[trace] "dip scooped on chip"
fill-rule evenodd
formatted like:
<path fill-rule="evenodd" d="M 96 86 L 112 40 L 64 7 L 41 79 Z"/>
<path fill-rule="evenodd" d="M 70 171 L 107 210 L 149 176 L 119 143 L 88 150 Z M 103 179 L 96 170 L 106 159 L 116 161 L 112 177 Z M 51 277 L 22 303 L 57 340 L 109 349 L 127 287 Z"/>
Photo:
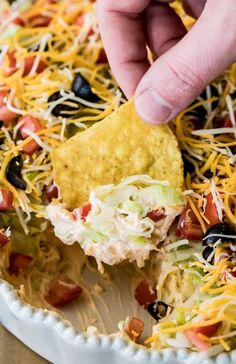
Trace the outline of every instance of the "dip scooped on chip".
<path fill-rule="evenodd" d="M 183 201 L 181 192 L 183 184 L 183 168 L 181 156 L 176 139 L 168 126 L 152 126 L 146 124 L 137 116 L 132 101 L 122 106 L 119 110 L 85 131 L 76 135 L 54 151 L 52 157 L 54 172 L 54 180 L 60 191 L 60 200 L 55 200 L 47 207 L 46 216 L 51 222 L 54 227 L 55 233 L 65 244 L 79 243 L 86 254 L 95 257 L 99 268 L 102 272 L 102 262 L 112 265 L 125 260 L 136 261 L 138 266 L 142 267 L 149 256 L 151 250 L 155 250 L 158 244 L 166 238 L 169 229 L 175 219 L 182 211 Z"/>

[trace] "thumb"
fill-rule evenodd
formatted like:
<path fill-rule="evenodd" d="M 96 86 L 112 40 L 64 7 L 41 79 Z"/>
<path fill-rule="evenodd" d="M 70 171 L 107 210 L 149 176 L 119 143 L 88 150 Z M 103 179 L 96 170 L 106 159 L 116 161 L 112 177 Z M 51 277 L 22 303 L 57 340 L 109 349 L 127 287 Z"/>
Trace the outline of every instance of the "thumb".
<path fill-rule="evenodd" d="M 143 120 L 155 124 L 161 124 L 169 121 L 185 108 L 200 94 L 202 90 L 226 68 L 236 60 L 236 0 L 227 0 L 227 7 L 224 0 L 208 0 L 201 16 L 189 32 L 182 39 L 179 43 L 155 61 L 143 77 L 138 86 L 135 95 L 135 102 L 136 110 Z"/>

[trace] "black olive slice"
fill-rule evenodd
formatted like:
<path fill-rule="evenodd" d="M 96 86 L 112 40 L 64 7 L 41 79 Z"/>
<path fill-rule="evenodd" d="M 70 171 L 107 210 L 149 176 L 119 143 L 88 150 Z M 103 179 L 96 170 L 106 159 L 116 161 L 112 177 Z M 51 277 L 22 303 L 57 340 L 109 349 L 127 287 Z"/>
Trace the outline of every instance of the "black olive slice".
<path fill-rule="evenodd" d="M 202 240 L 202 245 L 205 246 L 216 243 L 218 240 L 222 238 L 222 242 L 236 242 L 236 237 L 235 239 L 236 234 L 236 230 L 230 225 L 225 223 L 220 223 L 215 225 L 214 225 L 207 230 Z"/>
<path fill-rule="evenodd" d="M 147 306 L 147 310 L 152 317 L 156 320 L 158 321 L 166 316 L 168 308 L 168 305 L 165 303 L 161 301 L 154 301 Z"/>
<path fill-rule="evenodd" d="M 203 250 L 202 254 L 203 258 L 208 261 L 208 259 L 210 255 L 211 253 L 212 255 L 213 249 L 213 248 L 209 246 L 208 246 Z M 213 261 L 213 256 L 210 262 L 209 260 L 209 263 L 212 263 Z"/>
<path fill-rule="evenodd" d="M 15 187 L 22 190 L 26 190 L 27 185 L 26 182 L 19 177 L 15 174 L 11 172 L 8 172 L 8 174 L 6 176 L 7 179 L 9 183 L 10 183 Z"/>
<path fill-rule="evenodd" d="M 22 179 L 21 171 L 23 164 L 23 160 L 21 156 L 20 155 L 11 159 L 7 166 L 5 174 L 8 181 L 10 183 L 15 187 L 22 190 L 25 190 L 27 186 L 26 182 Z"/>
<path fill-rule="evenodd" d="M 59 117 L 59 116 L 67 118 L 72 117 L 75 115 L 74 111 L 79 111 L 80 107 L 79 103 L 73 100 L 67 99 L 67 100 L 57 105 L 53 108 L 51 112 L 54 116 Z M 54 102 L 62 98 L 61 92 L 59 91 L 58 91 L 54 93 L 48 98 L 48 103 Z M 66 104 L 69 103 L 73 103 L 73 106 L 71 105 Z"/>
<path fill-rule="evenodd" d="M 94 102 L 96 102 L 100 100 L 100 99 L 97 95 L 92 92 L 89 82 L 79 73 L 75 75 L 75 77 L 72 84 L 72 90 L 76 96 L 81 98 L 87 101 Z"/>

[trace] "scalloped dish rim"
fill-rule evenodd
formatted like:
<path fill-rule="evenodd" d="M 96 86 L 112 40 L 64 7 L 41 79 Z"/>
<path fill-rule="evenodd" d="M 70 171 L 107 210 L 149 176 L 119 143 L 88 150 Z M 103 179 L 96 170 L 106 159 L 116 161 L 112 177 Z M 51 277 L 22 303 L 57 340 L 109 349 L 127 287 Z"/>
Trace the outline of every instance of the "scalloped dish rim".
<path fill-rule="evenodd" d="M 96 354 L 96 364 L 107 364 L 113 362 L 119 362 L 119 357 L 125 359 L 127 364 L 135 361 L 143 364 L 156 363 L 160 364 L 169 363 L 181 363 L 196 364 L 198 354 L 184 349 L 165 349 L 161 350 L 149 349 L 134 343 L 123 336 L 114 334 L 107 335 L 96 333 L 89 334 L 80 332 L 74 328 L 72 324 L 57 313 L 46 309 L 35 308 L 29 304 L 24 303 L 17 293 L 13 286 L 4 280 L 0 278 L 0 302 L 4 304 L 0 312 L 0 319 L 3 326 L 31 349 L 46 359 L 57 364 L 74 364 L 81 359 L 86 360 L 86 364 L 90 364 L 94 362 L 94 354 Z M 42 345 L 34 343 L 37 336 L 35 337 L 25 334 L 28 329 L 42 329 L 42 336 L 49 333 L 54 345 L 62 341 L 63 345 L 60 348 L 60 354 L 55 350 L 50 353 L 50 349 L 47 353 L 48 344 L 46 348 L 46 352 L 42 349 L 45 341 L 42 339 Z M 201 364 L 232 364 L 236 362 L 236 349 L 228 353 L 222 353 L 214 358 L 203 360 Z M 71 354 L 74 358 L 67 360 L 68 348 Z M 21 324 L 27 330 L 23 332 L 19 330 Z M 64 355 L 57 359 L 57 355 L 63 354 L 63 346 L 64 344 Z M 15 322 L 11 319 L 15 317 Z M 7 312 L 9 317 L 5 316 Z M 70 350 L 73 346 L 73 352 Z"/>

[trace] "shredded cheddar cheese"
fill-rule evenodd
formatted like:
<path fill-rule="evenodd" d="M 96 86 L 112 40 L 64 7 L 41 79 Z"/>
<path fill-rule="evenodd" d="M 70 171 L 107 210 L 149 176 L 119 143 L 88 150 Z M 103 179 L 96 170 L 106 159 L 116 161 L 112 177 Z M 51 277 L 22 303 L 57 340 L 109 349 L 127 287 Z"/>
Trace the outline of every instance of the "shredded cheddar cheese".
<path fill-rule="evenodd" d="M 176 119 L 176 134 L 185 157 L 193 166 L 194 172 L 187 172 L 186 181 L 186 187 L 194 192 L 203 196 L 212 193 L 213 200 L 219 215 L 220 220 L 225 216 L 226 220 L 231 223 L 236 224 L 236 219 L 235 198 L 234 194 L 236 186 L 236 164 L 234 160 L 236 144 L 234 133 L 234 128 L 230 127 L 222 128 L 212 128 L 214 121 L 214 117 L 207 127 L 200 130 L 194 130 L 194 124 L 195 120 L 194 111 L 203 106 L 215 102 L 216 98 L 211 98 L 205 101 L 200 101 L 182 112 Z M 232 98 L 226 99 L 227 98 L 219 93 L 218 108 L 218 121 L 223 125 L 229 112 L 229 101 L 231 105 L 230 111 L 235 110 L 235 104 Z M 199 206 L 196 197 L 190 195 L 192 200 L 192 207 L 194 212 L 204 232 L 207 226 L 203 221 L 208 222 L 204 215 L 205 212 L 203 206 Z M 232 69 L 226 72 L 225 76 L 226 84 L 225 86 L 232 94 L 236 88 L 234 84 L 229 81 L 229 74 L 232 78 L 236 68 L 232 66 Z M 221 78 L 217 85 L 220 90 Z M 188 115 L 192 112 L 192 116 Z M 210 118 L 211 114 L 207 116 Z"/>
<path fill-rule="evenodd" d="M 0 40 L 1 59 L 0 66 L 0 90 L 7 89 L 9 93 L 5 100 L 8 109 L 19 116 L 28 115 L 37 118 L 43 129 L 35 132 L 28 131 L 28 137 L 22 140 L 17 122 L 11 123 L 6 129 L 6 137 L 0 155 L 1 164 L 0 183 L 13 193 L 15 199 L 14 206 L 22 206 L 25 213 L 29 203 L 25 200 L 23 206 L 20 202 L 21 197 L 16 188 L 7 181 L 5 174 L 8 164 L 13 157 L 19 154 L 24 158 L 24 170 L 23 177 L 27 185 L 25 192 L 30 201 L 36 200 L 41 201 L 39 206 L 43 207 L 43 187 L 51 181 L 52 172 L 50 162 L 50 152 L 75 133 L 84 129 L 108 115 L 124 101 L 112 76 L 104 57 L 100 59 L 100 54 L 104 53 L 99 33 L 93 3 L 88 1 L 73 0 L 52 2 L 45 0 L 37 0 L 30 6 L 18 9 L 16 14 L 10 12 L 4 27 L 11 23 L 19 14 L 26 24 L 18 27 L 13 35 Z M 75 96 L 71 90 L 73 80 L 78 72 L 88 81 L 93 92 L 97 94 L 101 102 L 90 102 Z M 63 100 L 49 103 L 48 99 L 54 93 L 59 91 L 62 95 L 62 99 L 69 99 L 68 105 L 74 102 L 80 105 L 76 114 L 72 112 L 70 118 L 54 117 L 51 110 Z M 23 149 L 33 140 L 41 147 L 29 158 Z M 49 20 L 47 25 L 35 26 L 40 20 L 40 13 Z M 31 179 L 27 173 L 34 164 L 37 176 Z M 45 151 L 44 157 L 39 163 L 33 164 Z M 40 168 L 50 166 L 47 172 L 40 172 Z M 28 59 L 31 59 L 30 68 L 26 69 Z M 40 68 L 43 61 L 42 71 Z"/>

